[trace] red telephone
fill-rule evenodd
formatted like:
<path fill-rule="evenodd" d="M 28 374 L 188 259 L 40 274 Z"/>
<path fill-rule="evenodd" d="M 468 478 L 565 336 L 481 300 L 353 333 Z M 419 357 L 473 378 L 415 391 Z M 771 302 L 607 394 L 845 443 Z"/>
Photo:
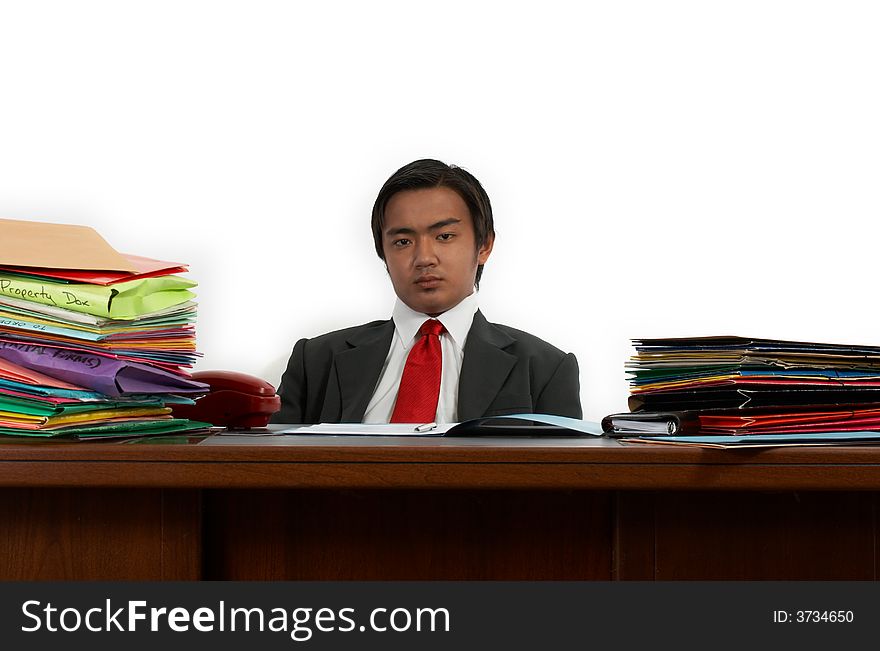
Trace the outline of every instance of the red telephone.
<path fill-rule="evenodd" d="M 194 380 L 208 384 L 211 392 L 197 400 L 195 405 L 171 405 L 174 417 L 207 422 L 217 426 L 224 426 L 232 429 L 265 427 L 268 423 L 270 416 L 280 409 L 281 402 L 272 385 L 257 377 L 234 371 L 201 371 L 191 374 Z"/>

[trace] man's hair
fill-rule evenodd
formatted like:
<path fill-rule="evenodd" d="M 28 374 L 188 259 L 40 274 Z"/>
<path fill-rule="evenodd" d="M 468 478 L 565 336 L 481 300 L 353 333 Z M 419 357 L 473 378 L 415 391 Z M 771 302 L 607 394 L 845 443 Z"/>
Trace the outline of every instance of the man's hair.
<path fill-rule="evenodd" d="M 475 236 L 477 251 L 495 236 L 491 204 L 488 195 L 478 180 L 466 170 L 454 165 L 448 165 L 435 159 L 419 159 L 399 168 L 385 183 L 381 189 L 374 204 L 371 223 L 376 251 L 380 259 L 385 260 L 383 246 L 384 214 L 388 202 L 397 192 L 420 189 L 446 187 L 456 192 L 468 207 L 472 220 Z M 475 284 L 478 289 L 483 269 L 482 263 L 476 270 Z"/>

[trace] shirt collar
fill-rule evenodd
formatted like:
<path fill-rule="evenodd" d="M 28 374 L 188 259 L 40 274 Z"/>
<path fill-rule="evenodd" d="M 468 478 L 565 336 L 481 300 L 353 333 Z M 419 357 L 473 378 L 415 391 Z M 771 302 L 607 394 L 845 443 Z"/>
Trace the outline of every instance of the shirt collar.
<path fill-rule="evenodd" d="M 448 334 L 459 348 L 463 349 L 476 312 L 478 308 L 477 292 L 475 291 L 455 306 L 436 317 L 444 326 Z M 397 298 L 392 315 L 397 335 L 406 351 L 412 346 L 419 329 L 426 319 L 433 318 L 426 314 L 415 311 Z"/>

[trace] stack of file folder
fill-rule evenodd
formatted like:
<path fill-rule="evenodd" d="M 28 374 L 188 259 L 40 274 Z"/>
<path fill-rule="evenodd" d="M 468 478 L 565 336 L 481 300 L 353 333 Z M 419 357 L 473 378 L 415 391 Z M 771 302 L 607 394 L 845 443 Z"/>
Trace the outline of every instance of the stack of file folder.
<path fill-rule="evenodd" d="M 176 274 L 187 271 L 184 265 L 117 253 L 93 230 L 81 227 L 0 219 L 0 238 L 6 245 L 0 253 L 0 435 L 71 436 L 80 438 L 178 433 L 206 428 L 207 424 L 172 418 L 170 404 L 188 404 L 207 391 L 207 386 L 192 380 L 188 371 L 198 357 L 195 346 L 195 322 L 197 309 L 191 289 L 197 284 Z"/>
<path fill-rule="evenodd" d="M 768 436 L 790 441 L 880 440 L 880 347 L 729 337 L 700 337 L 695 338 L 643 339 L 632 340 L 637 352 L 627 365 L 630 376 L 629 414 L 614 414 L 603 420 L 603 429 L 614 435 L 660 435 Z"/>

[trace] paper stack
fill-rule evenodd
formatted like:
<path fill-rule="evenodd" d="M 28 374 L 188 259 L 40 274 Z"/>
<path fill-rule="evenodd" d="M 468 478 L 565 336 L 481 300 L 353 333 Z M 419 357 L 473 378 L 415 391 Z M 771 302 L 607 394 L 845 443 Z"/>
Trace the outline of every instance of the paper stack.
<path fill-rule="evenodd" d="M 775 441 L 809 441 L 827 443 L 837 441 L 880 439 L 880 347 L 816 343 L 734 337 L 700 337 L 695 338 L 645 339 L 632 340 L 637 352 L 627 365 L 630 375 L 629 414 L 615 414 L 605 419 L 605 429 L 617 435 L 634 434 L 682 435 L 741 437 L 737 442 L 745 444 L 759 442 L 758 436 L 768 436 Z"/>
<path fill-rule="evenodd" d="M 99 437 L 173 433 L 203 429 L 207 424 L 172 418 L 168 404 L 189 403 L 208 388 L 191 379 L 188 372 L 197 357 L 194 325 L 197 309 L 191 289 L 197 284 L 175 274 L 187 271 L 184 265 L 117 253 L 95 231 L 85 227 L 6 220 L 0 220 L 0 241 L 5 242 L 0 254 L 0 435 Z"/>

